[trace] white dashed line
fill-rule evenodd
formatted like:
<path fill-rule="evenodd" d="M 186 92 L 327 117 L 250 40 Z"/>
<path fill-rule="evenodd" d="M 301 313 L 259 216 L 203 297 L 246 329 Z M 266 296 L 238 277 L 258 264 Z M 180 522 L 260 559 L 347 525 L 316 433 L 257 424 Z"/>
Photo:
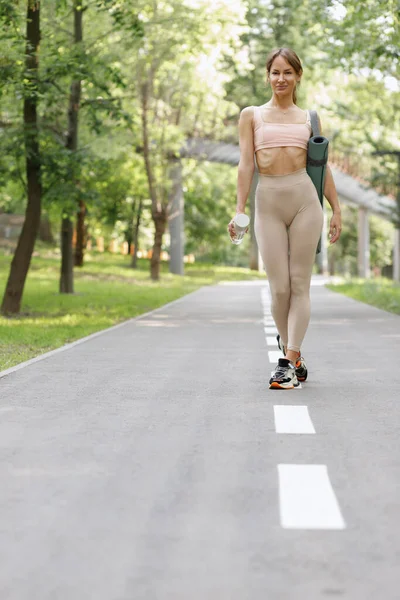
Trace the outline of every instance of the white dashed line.
<path fill-rule="evenodd" d="M 269 362 L 272 364 L 278 363 L 279 358 L 283 358 L 282 352 L 279 350 L 269 350 L 268 353 Z"/>
<path fill-rule="evenodd" d="M 278 464 L 279 485 L 280 519 L 283 528 L 292 529 L 305 529 L 340 530 L 345 529 L 346 526 L 337 500 L 329 478 L 326 465 L 312 465 Z"/>
<path fill-rule="evenodd" d="M 276 327 L 265 326 L 264 328 L 265 334 L 269 335 L 273 334 L 277 334 L 277 330 Z"/>
<path fill-rule="evenodd" d="M 308 406 L 274 405 L 274 412 L 276 433 L 289 434 L 315 434 L 315 429 L 309 415 Z"/>
<path fill-rule="evenodd" d="M 280 518 L 282 528 L 292 529 L 344 530 L 346 526 L 337 500 L 329 478 L 326 465 L 314 465 L 278 464 L 279 486 Z M 279 434 L 316 434 L 315 429 L 309 414 L 308 406 L 274 405 L 275 431 Z M 277 348 L 277 342 L 276 338 L 277 330 L 271 312 L 271 306 L 269 290 L 265 289 L 261 291 L 261 299 L 263 307 L 263 323 L 267 346 Z M 269 363 L 276 364 L 282 356 L 281 350 L 268 350 Z M 300 384 L 296 389 L 302 389 Z"/>

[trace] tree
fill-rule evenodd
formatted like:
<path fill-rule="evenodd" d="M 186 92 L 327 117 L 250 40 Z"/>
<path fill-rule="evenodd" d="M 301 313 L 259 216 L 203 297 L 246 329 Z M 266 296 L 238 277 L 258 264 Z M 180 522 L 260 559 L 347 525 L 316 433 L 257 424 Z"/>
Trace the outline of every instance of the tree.
<path fill-rule="evenodd" d="M 330 19 L 325 24 L 326 37 L 331 41 L 327 50 L 331 62 L 343 69 L 352 72 L 367 68 L 376 72 L 398 78 L 400 73 L 400 14 L 398 0 L 376 0 L 364 2 L 357 0 L 337 0 L 329 11 Z"/>
<path fill-rule="evenodd" d="M 38 85 L 39 47 L 41 35 L 40 24 L 40 0 L 28 0 L 26 23 L 26 51 L 24 85 L 24 122 L 27 193 L 28 198 L 24 223 L 12 262 L 0 312 L 5 313 L 19 313 L 26 277 L 28 272 L 40 222 L 42 189 L 41 172 L 41 162 L 39 142 L 38 119 Z"/>
<path fill-rule="evenodd" d="M 204 97 L 214 100 L 211 90 L 213 82 L 202 81 L 202 91 L 195 78 L 199 60 L 213 48 L 219 50 L 238 37 L 238 17 L 241 22 L 243 10 L 241 2 L 221 2 L 216 6 L 204 2 L 197 5 L 179 0 L 164 2 L 143 0 L 136 5 L 135 18 L 129 20 L 132 10 L 128 10 L 121 20 L 130 36 L 128 40 L 130 52 L 133 44 L 137 54 L 131 73 L 135 76 L 132 83 L 136 96 L 140 125 L 137 129 L 138 143 L 144 159 L 154 226 L 154 241 L 150 269 L 151 279 L 159 280 L 160 257 L 163 237 L 166 229 L 170 203 L 170 162 L 177 157 L 188 132 L 192 132 L 194 124 L 198 126 L 204 115 L 214 128 L 219 110 L 215 110 L 215 102 L 204 102 Z M 222 104 L 223 88 L 217 93 Z"/>
<path fill-rule="evenodd" d="M 73 293 L 73 267 L 72 246 L 73 224 L 69 215 L 64 213 L 62 217 L 61 234 L 61 251 L 62 256 L 60 278 L 60 293 Z M 78 149 L 78 122 L 81 94 L 81 81 L 79 77 L 75 77 L 71 84 L 68 111 L 68 130 L 66 140 L 66 148 L 72 153 L 76 153 Z M 74 29 L 74 44 L 79 45 L 82 43 L 83 35 L 82 20 L 83 22 L 83 4 L 82 0 L 73 0 Z M 83 258 L 83 251 L 82 246 L 84 234 L 84 223 L 85 207 L 81 198 L 79 202 L 78 221 L 78 227 L 77 227 L 79 242 L 77 248 L 78 264 L 82 264 Z M 79 182 L 75 181 L 76 184 L 79 189 Z"/>

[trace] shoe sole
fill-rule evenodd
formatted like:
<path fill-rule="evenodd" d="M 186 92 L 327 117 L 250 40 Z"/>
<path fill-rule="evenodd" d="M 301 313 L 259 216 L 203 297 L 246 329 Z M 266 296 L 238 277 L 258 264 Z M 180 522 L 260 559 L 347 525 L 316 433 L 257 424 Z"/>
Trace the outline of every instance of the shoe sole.
<path fill-rule="evenodd" d="M 292 384 L 281 384 L 277 382 L 272 382 L 269 387 L 269 389 L 294 389 L 298 387 L 299 387 L 300 383 L 296 384 L 298 385 Z"/>

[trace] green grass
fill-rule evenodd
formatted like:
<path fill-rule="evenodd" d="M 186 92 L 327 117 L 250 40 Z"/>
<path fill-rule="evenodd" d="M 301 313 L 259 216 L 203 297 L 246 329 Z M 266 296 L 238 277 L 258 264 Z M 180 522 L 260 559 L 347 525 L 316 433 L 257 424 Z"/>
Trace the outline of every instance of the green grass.
<path fill-rule="evenodd" d="M 346 295 L 354 299 L 374 306 L 381 309 L 400 315 L 400 285 L 395 283 L 391 280 L 384 278 L 379 278 L 371 280 L 356 279 L 343 283 L 326 285 L 330 289 Z"/>
<path fill-rule="evenodd" d="M 60 261 L 53 251 L 40 247 L 39 253 L 33 257 L 24 292 L 21 315 L 13 317 L 0 317 L 0 370 L 4 370 L 40 354 L 158 307 L 187 294 L 205 285 L 215 284 L 220 281 L 265 278 L 265 274 L 241 268 L 198 264 L 185 265 L 185 276 L 170 275 L 168 264 L 162 263 L 160 282 L 151 282 L 149 275 L 149 261 L 140 259 L 137 271 L 130 268 L 130 257 L 93 252 L 86 255 L 84 267 L 75 269 L 75 293 L 71 295 L 62 295 L 58 293 Z M 0 252 L 0 291 L 2 299 L 12 256 Z"/>

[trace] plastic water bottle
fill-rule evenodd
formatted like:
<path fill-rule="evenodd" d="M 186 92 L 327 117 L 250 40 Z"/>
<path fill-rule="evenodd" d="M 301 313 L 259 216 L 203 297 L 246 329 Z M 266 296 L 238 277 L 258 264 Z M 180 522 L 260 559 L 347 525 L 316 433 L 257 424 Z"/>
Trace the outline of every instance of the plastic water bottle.
<path fill-rule="evenodd" d="M 243 213 L 239 213 L 234 217 L 233 222 L 235 234 L 235 237 L 230 237 L 232 243 L 236 245 L 241 244 L 247 228 L 249 226 L 250 220 L 247 215 Z"/>

